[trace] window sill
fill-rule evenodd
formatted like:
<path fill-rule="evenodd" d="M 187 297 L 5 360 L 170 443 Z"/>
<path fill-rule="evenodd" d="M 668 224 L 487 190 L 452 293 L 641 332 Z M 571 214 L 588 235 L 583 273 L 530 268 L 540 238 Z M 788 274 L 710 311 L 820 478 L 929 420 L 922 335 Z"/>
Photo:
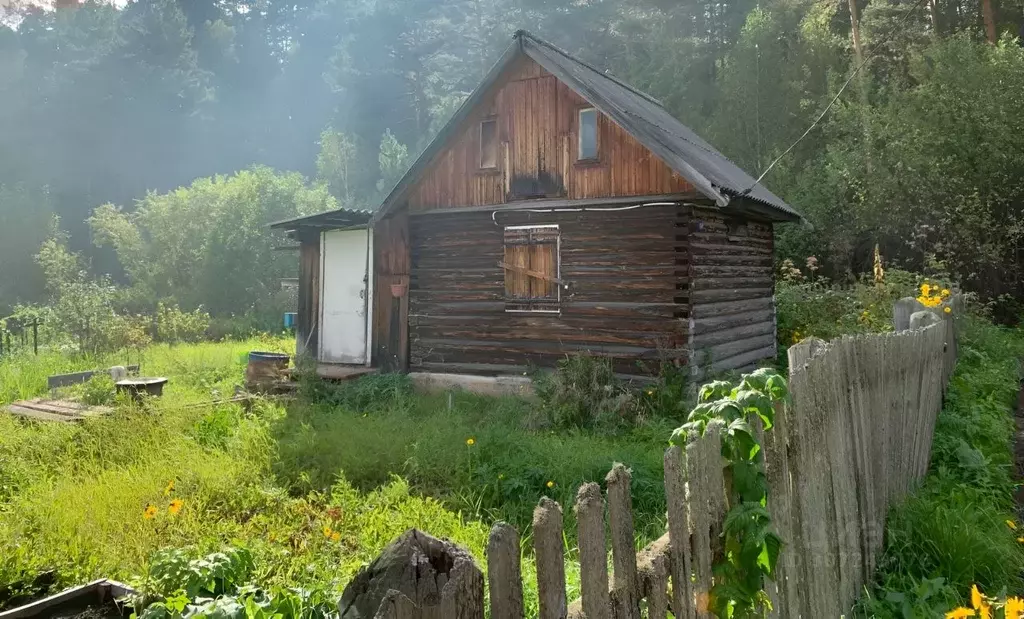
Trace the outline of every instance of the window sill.
<path fill-rule="evenodd" d="M 496 176 L 501 174 L 502 170 L 497 167 L 492 168 L 479 168 L 475 173 L 476 176 Z"/>
<path fill-rule="evenodd" d="M 601 168 L 606 167 L 605 163 L 599 159 L 582 159 L 574 162 L 574 168 Z"/>

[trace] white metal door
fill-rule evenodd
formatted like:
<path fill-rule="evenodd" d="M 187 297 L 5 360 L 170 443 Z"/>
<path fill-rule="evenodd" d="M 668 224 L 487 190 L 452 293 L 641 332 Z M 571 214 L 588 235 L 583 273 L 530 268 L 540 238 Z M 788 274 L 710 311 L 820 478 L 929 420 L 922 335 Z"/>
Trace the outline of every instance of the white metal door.
<path fill-rule="evenodd" d="M 320 361 L 328 363 L 364 364 L 367 359 L 367 341 L 368 323 L 367 318 L 368 296 L 367 281 L 369 249 L 368 240 L 370 236 L 367 229 L 355 230 L 331 230 L 323 232 L 321 240 L 322 269 L 321 276 L 322 293 L 321 302 Z"/>

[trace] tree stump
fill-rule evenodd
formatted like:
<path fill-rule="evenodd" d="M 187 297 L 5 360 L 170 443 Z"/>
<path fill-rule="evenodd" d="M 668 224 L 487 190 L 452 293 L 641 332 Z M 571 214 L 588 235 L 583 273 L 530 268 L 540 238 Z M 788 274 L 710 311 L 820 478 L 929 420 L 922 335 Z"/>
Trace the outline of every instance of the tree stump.
<path fill-rule="evenodd" d="M 482 573 L 468 552 L 450 542 L 438 539 L 415 529 L 410 529 L 394 541 L 367 567 L 360 571 L 345 589 L 339 602 L 340 619 L 482 619 L 484 615 L 484 582 Z"/>

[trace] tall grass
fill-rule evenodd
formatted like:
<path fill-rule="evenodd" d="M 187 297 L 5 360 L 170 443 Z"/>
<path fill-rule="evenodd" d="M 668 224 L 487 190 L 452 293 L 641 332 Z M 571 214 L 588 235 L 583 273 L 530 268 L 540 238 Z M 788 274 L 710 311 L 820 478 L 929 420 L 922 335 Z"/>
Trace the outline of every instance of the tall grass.
<path fill-rule="evenodd" d="M 464 393 L 417 396 L 404 377 L 380 376 L 332 390 L 316 381 L 292 404 L 261 401 L 248 413 L 238 405 L 192 406 L 228 394 L 242 381 L 248 350 L 288 348 L 288 341 L 255 341 L 151 347 L 142 354 L 143 374 L 170 377 L 164 397 L 142 406 L 119 402 L 115 414 L 77 424 L 35 423 L 0 413 L 0 607 L 40 573 L 54 569 L 58 587 L 105 576 L 138 583 L 155 551 L 166 547 L 187 548 L 195 557 L 231 544 L 251 548 L 256 562 L 255 580 L 263 586 L 288 585 L 338 593 L 352 575 L 406 528 L 416 527 L 466 546 L 484 567 L 486 536 L 492 521 L 501 518 L 517 524 L 524 535 L 527 612 L 535 612 L 534 570 L 529 551 L 529 522 L 535 502 L 545 493 L 569 507 L 580 482 L 602 479 L 615 460 L 632 466 L 641 545 L 663 531 L 661 460 L 667 429 L 655 426 L 610 436 L 531 430 L 527 424 L 533 405 L 514 398 L 487 398 Z M 45 394 L 48 374 L 101 368 L 128 361 L 114 357 L 73 358 L 46 354 L 0 360 L 0 403 Z M 578 572 L 569 564 L 569 594 L 578 591 Z M 177 515 L 168 511 L 172 498 L 185 505 Z M 324 526 L 342 534 L 336 542 L 324 535 Z M 155 518 L 144 518 L 147 506 L 155 507 Z M 576 552 L 569 530 L 570 557 Z"/>
<path fill-rule="evenodd" d="M 649 540 L 664 532 L 663 452 L 671 430 L 667 424 L 651 424 L 612 435 L 574 430 L 532 430 L 529 426 L 534 405 L 517 398 L 490 398 L 463 392 L 413 396 L 403 377 L 375 376 L 338 389 L 322 403 L 292 407 L 273 429 L 279 445 L 279 459 L 274 469 L 298 491 L 328 486 L 341 471 L 358 488 L 369 489 L 385 482 L 392 474 L 402 475 L 418 492 L 441 499 L 450 507 L 489 521 L 507 520 L 526 533 L 531 522 L 533 510 L 541 496 L 549 496 L 565 506 L 572 505 L 577 488 L 586 481 L 602 481 L 614 462 L 623 462 L 632 469 L 634 506 L 642 539 Z M 572 519 L 566 519 L 572 536 Z"/>
<path fill-rule="evenodd" d="M 1013 407 L 1018 387 L 1019 361 L 1024 355 L 1024 334 L 967 317 L 958 364 L 935 433 L 930 471 L 921 488 L 889 513 L 884 551 L 879 561 L 874 586 L 860 603 L 859 613 L 865 617 L 937 617 L 968 600 L 971 586 L 977 584 L 982 590 L 994 594 L 1003 591 L 1018 595 L 1024 592 L 1024 546 L 1016 539 L 1024 533 L 1012 530 L 1005 522 L 1015 520 L 1012 442 L 1014 429 Z"/>

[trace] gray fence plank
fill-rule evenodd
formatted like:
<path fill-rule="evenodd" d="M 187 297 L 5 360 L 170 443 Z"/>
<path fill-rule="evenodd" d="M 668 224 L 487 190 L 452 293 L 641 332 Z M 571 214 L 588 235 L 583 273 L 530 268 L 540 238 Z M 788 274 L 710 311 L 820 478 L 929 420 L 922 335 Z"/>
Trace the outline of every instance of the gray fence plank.
<path fill-rule="evenodd" d="M 491 529 L 487 548 L 488 582 L 490 597 L 491 619 L 523 619 L 523 592 L 520 557 L 520 544 L 518 532 L 509 524 L 499 521 Z"/>
<path fill-rule="evenodd" d="M 534 511 L 533 520 L 533 536 L 537 574 L 538 599 L 539 603 L 539 619 L 565 619 L 568 611 L 566 599 L 562 511 L 560 505 L 545 496 Z"/>

